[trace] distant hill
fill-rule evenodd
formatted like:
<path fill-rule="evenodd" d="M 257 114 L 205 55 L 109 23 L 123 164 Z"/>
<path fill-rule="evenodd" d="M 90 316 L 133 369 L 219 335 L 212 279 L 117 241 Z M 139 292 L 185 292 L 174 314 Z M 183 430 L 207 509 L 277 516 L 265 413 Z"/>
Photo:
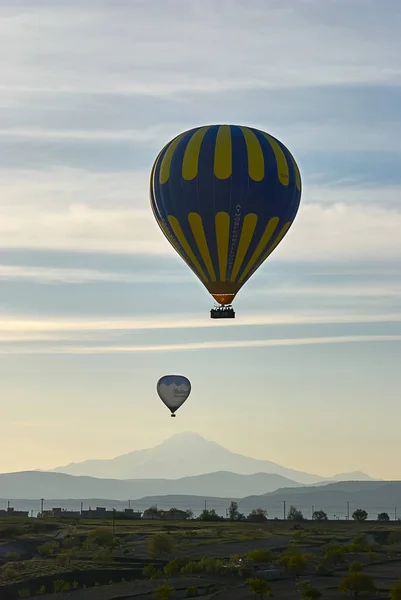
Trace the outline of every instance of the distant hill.
<path fill-rule="evenodd" d="M 146 496 L 131 502 L 131 507 L 142 511 L 156 503 L 159 509 L 179 508 L 183 510 L 190 509 L 197 515 L 206 507 L 210 509 L 214 508 L 220 515 L 225 515 L 231 500 L 238 500 L 240 512 L 247 514 L 254 508 L 263 508 L 268 511 L 269 518 L 282 518 L 285 501 L 287 512 L 292 504 L 298 509 L 302 510 L 306 518 L 311 518 L 312 508 L 325 510 L 330 518 L 345 518 L 347 514 L 347 502 L 349 502 L 350 516 L 355 509 L 363 508 L 368 511 L 370 519 L 376 520 L 378 512 L 387 512 L 394 520 L 394 508 L 398 507 L 398 516 L 401 516 L 401 481 L 360 482 L 350 481 L 326 484 L 319 486 L 287 488 L 261 495 L 233 498 L 218 497 L 205 494 L 199 495 L 182 495 L 178 494 Z M 81 495 L 85 508 L 99 506 L 120 509 L 128 507 L 128 500 L 123 502 L 111 499 L 105 499 L 100 496 L 87 496 Z M 57 494 L 51 498 L 49 495 L 45 501 L 45 508 L 59 507 L 80 510 L 80 500 Z M 12 505 L 18 510 L 39 510 L 39 500 L 35 499 L 23 499 L 12 501 Z M 0 481 L 0 493 L 4 496 L 4 481 Z"/>
<path fill-rule="evenodd" d="M 279 475 L 298 483 L 309 484 L 326 481 L 328 478 L 287 468 L 271 461 L 255 459 L 231 452 L 217 443 L 205 439 L 198 434 L 186 432 L 175 435 L 155 447 L 131 452 L 127 454 L 110 459 L 92 460 L 71 464 L 53 469 L 54 472 L 103 478 L 124 479 L 158 479 L 162 478 L 175 479 L 222 471 L 246 475 L 265 473 Z M 364 479 L 369 477 L 365 474 L 361 474 Z"/>
<path fill-rule="evenodd" d="M 40 471 L 28 471 L 5 474 L 0 474 L 0 494 L 9 498 L 17 499 L 26 498 L 48 498 L 53 497 L 77 499 L 86 498 L 105 498 L 119 500 L 137 499 L 146 496 L 164 495 L 171 494 L 186 495 L 219 496 L 227 498 L 255 495 L 273 491 L 279 488 L 292 487 L 299 485 L 294 481 L 278 475 L 262 473 L 248 475 L 240 475 L 228 472 L 219 472 L 174 480 L 166 479 L 146 479 L 126 480 L 104 479 L 82 476 L 73 476 L 62 473 L 52 473 Z"/>

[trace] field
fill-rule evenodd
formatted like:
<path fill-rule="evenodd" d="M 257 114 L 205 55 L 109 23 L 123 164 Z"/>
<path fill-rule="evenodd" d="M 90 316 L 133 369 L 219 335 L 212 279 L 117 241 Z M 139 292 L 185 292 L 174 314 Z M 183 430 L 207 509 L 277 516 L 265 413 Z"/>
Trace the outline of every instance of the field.
<path fill-rule="evenodd" d="M 375 598 L 390 598 L 389 590 L 401 577 L 401 524 L 391 523 L 341 521 L 303 522 L 297 525 L 290 521 L 267 521 L 263 523 L 179 521 L 173 522 L 151 521 L 67 521 L 6 518 L 0 522 L 0 600 L 13 600 L 17 598 L 35 598 L 83 600 L 153 600 L 175 600 L 188 597 L 219 600 L 247 600 L 257 597 L 246 582 L 250 579 L 269 581 L 271 592 L 275 599 L 290 600 L 316 597 L 319 589 L 323 599 L 332 600 L 343 597 L 338 589 L 341 579 L 356 571 L 369 576 L 375 585 Z M 306 581 L 314 591 L 305 591 Z M 359 573 L 355 585 L 360 585 L 361 577 Z"/>

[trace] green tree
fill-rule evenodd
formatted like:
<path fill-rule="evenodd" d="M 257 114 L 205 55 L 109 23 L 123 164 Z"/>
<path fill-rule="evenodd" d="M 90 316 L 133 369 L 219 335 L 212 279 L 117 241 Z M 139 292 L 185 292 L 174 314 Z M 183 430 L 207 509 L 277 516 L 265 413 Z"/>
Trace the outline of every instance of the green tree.
<path fill-rule="evenodd" d="M 355 598 L 359 597 L 363 593 L 370 593 L 375 592 L 376 588 L 372 579 L 369 575 L 359 572 L 353 572 L 348 575 L 342 578 L 339 584 L 339 588 L 338 588 L 340 592 L 348 592 L 352 594 Z"/>
<path fill-rule="evenodd" d="M 189 586 L 186 591 L 186 598 L 194 598 L 198 596 L 199 594 L 198 587 L 196 586 Z"/>
<path fill-rule="evenodd" d="M 287 519 L 290 520 L 297 522 L 303 521 L 304 519 L 303 513 L 299 510 L 297 509 L 293 506 L 291 506 L 289 510 L 287 515 Z"/>
<path fill-rule="evenodd" d="M 148 548 L 149 554 L 153 557 L 160 556 L 166 554 L 171 554 L 173 550 L 174 546 L 172 538 L 169 534 L 165 533 L 155 533 L 150 539 L 148 543 Z"/>
<path fill-rule="evenodd" d="M 390 521 L 390 518 L 387 512 L 383 512 L 378 514 L 377 519 L 379 521 L 386 522 Z"/>
<path fill-rule="evenodd" d="M 238 503 L 234 501 L 231 501 L 228 511 L 229 518 L 231 521 L 235 521 L 238 520 L 239 511 L 238 508 Z"/>
<path fill-rule="evenodd" d="M 266 597 L 271 595 L 271 588 L 270 583 L 266 580 L 255 578 L 247 579 L 246 583 L 253 594 L 257 597 L 262 599 Z"/>
<path fill-rule="evenodd" d="M 252 510 L 247 517 L 247 520 L 253 522 L 263 522 L 267 521 L 267 511 L 261 508 L 257 508 Z"/>
<path fill-rule="evenodd" d="M 312 519 L 312 520 L 319 521 L 327 521 L 328 519 L 327 513 L 324 511 L 320 509 L 313 512 Z"/>
<path fill-rule="evenodd" d="M 393 585 L 390 590 L 390 599 L 393 600 L 401 600 L 401 581 L 399 581 Z"/>
<path fill-rule="evenodd" d="M 366 520 L 368 516 L 368 515 L 367 511 L 363 509 L 357 509 L 353 512 L 352 517 L 355 521 L 362 522 Z"/>
<path fill-rule="evenodd" d="M 289 552 L 282 554 L 279 560 L 280 564 L 284 565 L 288 572 L 292 574 L 295 578 L 299 576 L 307 569 L 311 557 L 307 554 L 303 554 L 296 552 Z"/>
<path fill-rule="evenodd" d="M 156 505 L 152 505 L 152 506 L 145 510 L 143 514 L 143 518 L 146 519 L 154 519 L 158 517 L 160 513 Z"/>
<path fill-rule="evenodd" d="M 318 588 L 312 587 L 308 581 L 305 581 L 301 587 L 301 600 L 318 600 L 322 595 L 322 593 Z"/>
<path fill-rule="evenodd" d="M 248 553 L 246 558 L 250 561 L 257 563 L 264 564 L 269 564 L 273 561 L 274 557 L 272 551 L 268 550 L 258 549 L 254 549 Z"/>
<path fill-rule="evenodd" d="M 153 592 L 153 594 L 157 599 L 158 600 L 170 600 L 175 592 L 175 589 L 168 584 L 169 583 L 164 583 L 156 588 Z"/>
<path fill-rule="evenodd" d="M 171 577 L 178 573 L 180 570 L 177 560 L 174 559 L 167 563 L 164 568 L 164 573 L 169 577 Z"/>
<path fill-rule="evenodd" d="M 93 547 L 98 546 L 111 549 L 117 545 L 116 539 L 111 528 L 105 527 L 99 527 L 89 532 L 86 539 L 86 545 L 89 547 Z"/>
<path fill-rule="evenodd" d="M 198 518 L 201 521 L 208 521 L 212 522 L 215 521 L 220 521 L 224 520 L 223 517 L 219 516 L 214 509 L 209 510 L 205 509 L 204 509 L 201 514 Z"/>

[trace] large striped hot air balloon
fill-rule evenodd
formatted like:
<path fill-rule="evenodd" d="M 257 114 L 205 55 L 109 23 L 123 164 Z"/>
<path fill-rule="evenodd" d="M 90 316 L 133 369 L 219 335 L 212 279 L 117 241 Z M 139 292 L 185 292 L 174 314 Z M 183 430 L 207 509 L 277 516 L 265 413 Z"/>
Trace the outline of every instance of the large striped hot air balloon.
<path fill-rule="evenodd" d="M 212 125 L 193 128 L 180 134 L 164 146 L 155 161 L 151 172 L 150 191 L 151 205 L 157 222 L 170 243 L 204 285 L 221 307 L 210 312 L 212 317 L 235 316 L 231 304 L 238 292 L 282 240 L 294 221 L 301 200 L 301 179 L 298 167 L 290 151 L 278 140 L 269 134 L 255 128 L 232 125 Z"/>

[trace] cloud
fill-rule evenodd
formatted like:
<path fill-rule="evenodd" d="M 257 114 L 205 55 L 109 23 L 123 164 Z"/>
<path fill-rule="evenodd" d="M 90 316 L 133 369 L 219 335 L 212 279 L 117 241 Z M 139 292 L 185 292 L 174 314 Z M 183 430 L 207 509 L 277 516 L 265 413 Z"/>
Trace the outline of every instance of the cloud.
<path fill-rule="evenodd" d="M 392 0 L 385 11 L 377 10 L 377 0 L 349 0 L 326 1 L 323 7 L 321 0 L 291 0 L 285 3 L 273 1 L 255 0 L 251 5 L 240 0 L 216 3 L 211 0 L 195 0 L 189 3 L 184 0 L 157 0 L 150 11 L 147 2 L 99 4 L 90 1 L 52 4 L 21 2 L 15 7 L 3 6 L 0 28 L 3 50 L 1 57 L 2 87 L 18 93 L 35 90 L 43 93 L 56 90 L 71 94 L 117 93 L 169 95 L 189 91 L 217 93 L 222 90 L 246 88 L 286 88 L 316 84 L 323 85 L 362 82 L 377 83 L 392 82 L 400 84 L 399 54 L 400 50 L 398 5 Z"/>
<path fill-rule="evenodd" d="M 260 340 L 222 341 L 202 342 L 164 345 L 112 346 L 66 346 L 60 347 L 56 346 L 48 347 L 16 347 L 0 348 L 0 354 L 58 354 L 89 355 L 129 353 L 190 351 L 205 350 L 273 347 L 282 347 L 306 345 L 335 344 L 384 342 L 401 342 L 401 335 L 351 335 L 349 336 L 330 336 L 295 338 Z"/>
<path fill-rule="evenodd" d="M 55 268 L 8 265 L 0 265 L 0 280 L 19 280 L 45 284 L 56 283 L 81 284 L 86 283 L 111 282 L 124 283 L 131 284 L 164 282 L 167 275 L 169 282 L 179 283 L 186 280 L 185 275 L 169 274 L 158 272 L 147 273 L 141 272 L 136 273 L 110 272 L 93 269 L 65 268 L 59 267 Z"/>
<path fill-rule="evenodd" d="M 83 170 L 59 168 L 46 173 L 31 171 L 0 171 L 2 194 L 0 201 L 0 247 L 9 248 L 58 249 L 84 251 L 103 251 L 120 253 L 175 254 L 156 224 L 149 205 L 148 192 L 148 172 L 94 174 Z M 393 259 L 401 256 L 401 212 L 398 201 L 401 195 L 401 186 L 366 188 L 360 186 L 335 183 L 326 187 L 310 183 L 305 186 L 298 216 L 288 235 L 271 256 L 290 261 L 327 261 L 365 259 Z"/>
<path fill-rule="evenodd" d="M 340 312 L 335 315 L 332 310 L 330 313 L 279 314 L 255 314 L 246 317 L 240 316 L 229 322 L 224 320 L 216 321 L 209 319 L 198 319 L 188 316 L 184 316 L 180 319 L 169 316 L 153 317 L 145 316 L 138 318 L 99 318 L 95 319 L 54 318 L 37 318 L 8 315 L 0 316 L 0 334 L 6 335 L 8 333 L 15 335 L 20 333 L 24 335 L 49 334 L 64 332 L 81 336 L 82 332 L 106 332 L 175 329 L 188 329 L 230 327 L 294 325 L 311 325 L 369 323 L 388 323 L 401 322 L 401 313 L 365 314 Z"/>

